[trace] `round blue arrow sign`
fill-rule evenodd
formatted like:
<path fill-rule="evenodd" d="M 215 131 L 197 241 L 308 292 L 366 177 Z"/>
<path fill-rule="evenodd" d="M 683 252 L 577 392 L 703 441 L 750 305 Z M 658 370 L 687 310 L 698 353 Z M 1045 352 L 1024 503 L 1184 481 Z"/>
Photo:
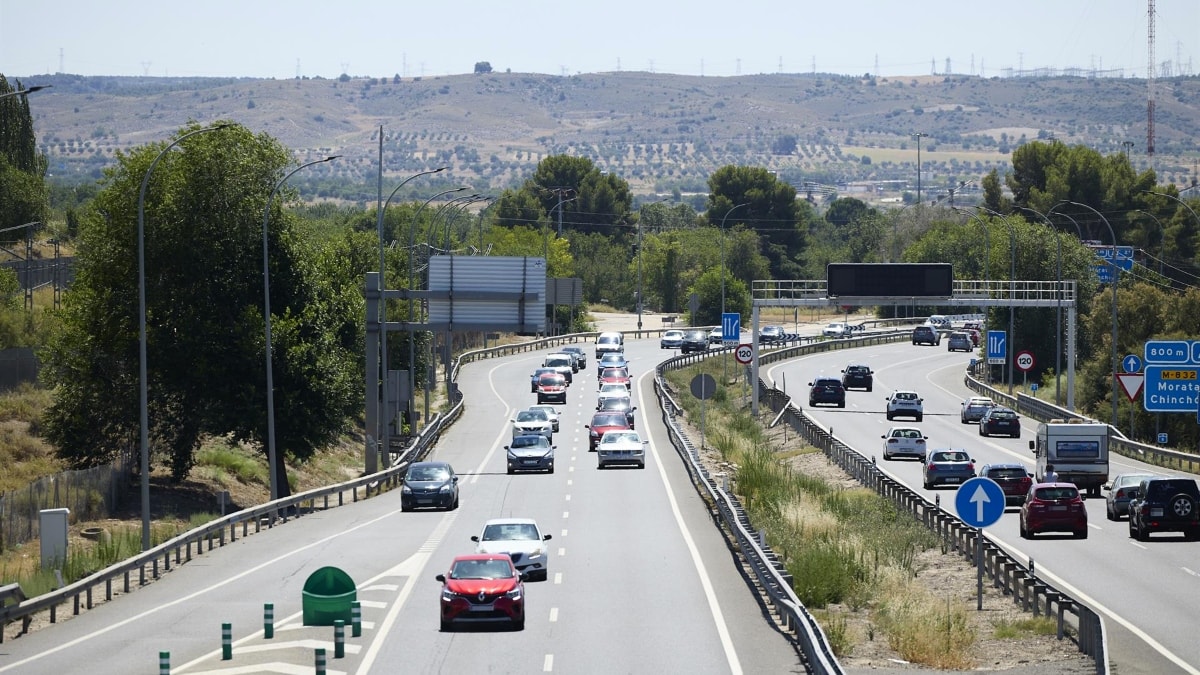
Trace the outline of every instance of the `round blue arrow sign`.
<path fill-rule="evenodd" d="M 967 525 L 980 528 L 989 526 L 997 522 L 1005 511 L 1005 496 L 1002 488 L 990 478 L 976 477 L 968 480 L 961 485 L 956 493 L 955 504 L 958 515 Z"/>
<path fill-rule="evenodd" d="M 1136 354 L 1127 354 L 1122 360 L 1122 364 L 1123 368 L 1126 373 L 1136 373 L 1141 371 L 1142 367 L 1142 361 Z"/>

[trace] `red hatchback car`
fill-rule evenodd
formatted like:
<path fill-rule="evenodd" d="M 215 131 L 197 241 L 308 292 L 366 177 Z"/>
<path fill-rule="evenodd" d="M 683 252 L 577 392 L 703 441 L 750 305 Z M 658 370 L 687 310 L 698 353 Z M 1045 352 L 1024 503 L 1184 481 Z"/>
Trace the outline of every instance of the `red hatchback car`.
<path fill-rule="evenodd" d="M 1083 500 L 1076 486 L 1070 483 L 1036 483 L 1030 487 L 1020 513 L 1020 537 L 1028 539 L 1039 533 L 1046 532 L 1070 532 L 1078 539 L 1086 539 L 1088 534 L 1087 515 Z"/>
<path fill-rule="evenodd" d="M 605 368 L 600 372 L 599 385 L 611 383 L 617 383 L 624 384 L 627 388 L 631 388 L 631 379 L 628 370 L 624 368 Z"/>
<path fill-rule="evenodd" d="M 548 373 L 540 376 L 537 383 L 537 404 L 550 403 L 559 403 L 566 404 L 567 384 L 565 377 L 556 373 Z"/>
<path fill-rule="evenodd" d="M 509 555 L 502 554 L 472 554 L 459 556 L 454 559 L 447 574 L 438 574 L 435 579 L 443 583 L 440 604 L 440 624 L 442 632 L 452 630 L 458 623 L 494 623 L 507 624 L 515 630 L 523 630 L 525 622 L 525 599 L 524 578 L 515 568 Z"/>
<path fill-rule="evenodd" d="M 589 451 L 595 451 L 600 440 L 606 432 L 620 430 L 631 430 L 632 426 L 627 414 L 623 411 L 599 411 L 594 414 L 590 424 L 584 425 L 589 431 Z"/>

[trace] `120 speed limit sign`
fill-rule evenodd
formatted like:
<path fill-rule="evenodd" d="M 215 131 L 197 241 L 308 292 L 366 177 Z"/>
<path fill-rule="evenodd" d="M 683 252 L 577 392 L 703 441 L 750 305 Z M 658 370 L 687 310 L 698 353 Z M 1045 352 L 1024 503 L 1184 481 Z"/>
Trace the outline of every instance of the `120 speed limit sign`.
<path fill-rule="evenodd" d="M 739 344 L 735 351 L 735 359 L 742 364 L 748 364 L 751 362 L 753 354 L 752 345 L 748 344 Z"/>
<path fill-rule="evenodd" d="M 1030 371 L 1034 366 L 1034 357 L 1032 353 L 1028 351 L 1021 351 L 1016 354 L 1015 359 L 1015 364 L 1018 369 L 1022 371 Z"/>

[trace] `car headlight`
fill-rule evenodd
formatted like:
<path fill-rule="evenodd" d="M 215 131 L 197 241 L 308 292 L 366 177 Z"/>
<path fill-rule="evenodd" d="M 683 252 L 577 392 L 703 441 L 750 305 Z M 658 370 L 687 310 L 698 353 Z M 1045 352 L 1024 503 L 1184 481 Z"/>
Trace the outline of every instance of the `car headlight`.
<path fill-rule="evenodd" d="M 513 452 L 509 451 L 507 454 L 507 459 L 515 461 L 519 459 Z"/>
<path fill-rule="evenodd" d="M 449 494 L 452 490 L 452 484 L 447 484 L 442 486 L 439 490 L 440 493 L 445 494 Z"/>
<path fill-rule="evenodd" d="M 590 430 L 589 435 L 593 438 L 599 438 L 600 434 L 600 433 L 594 430 Z"/>
<path fill-rule="evenodd" d="M 545 553 L 545 549 L 535 549 L 526 556 L 528 560 L 534 560 L 539 559 L 544 557 Z"/>
<path fill-rule="evenodd" d="M 410 486 L 406 484 L 403 484 L 401 490 L 403 495 L 404 494 L 411 494 L 412 490 Z"/>
<path fill-rule="evenodd" d="M 441 596 L 443 601 L 452 601 L 460 596 L 456 593 L 452 591 L 447 587 L 443 587 Z"/>
<path fill-rule="evenodd" d="M 522 595 L 522 590 L 520 586 L 518 586 L 513 589 L 505 593 L 504 597 L 515 601 L 521 599 Z"/>

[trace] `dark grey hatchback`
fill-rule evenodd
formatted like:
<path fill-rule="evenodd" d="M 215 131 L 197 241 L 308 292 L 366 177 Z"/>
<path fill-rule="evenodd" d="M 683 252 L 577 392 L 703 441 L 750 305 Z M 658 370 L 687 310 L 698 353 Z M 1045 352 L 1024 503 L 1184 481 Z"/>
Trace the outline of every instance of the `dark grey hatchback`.
<path fill-rule="evenodd" d="M 459 493 L 458 478 L 450 464 L 445 462 L 431 461 L 413 463 L 406 472 L 401 489 L 401 511 L 409 511 L 416 507 L 436 507 L 448 510 L 457 509 L 459 504 Z"/>

